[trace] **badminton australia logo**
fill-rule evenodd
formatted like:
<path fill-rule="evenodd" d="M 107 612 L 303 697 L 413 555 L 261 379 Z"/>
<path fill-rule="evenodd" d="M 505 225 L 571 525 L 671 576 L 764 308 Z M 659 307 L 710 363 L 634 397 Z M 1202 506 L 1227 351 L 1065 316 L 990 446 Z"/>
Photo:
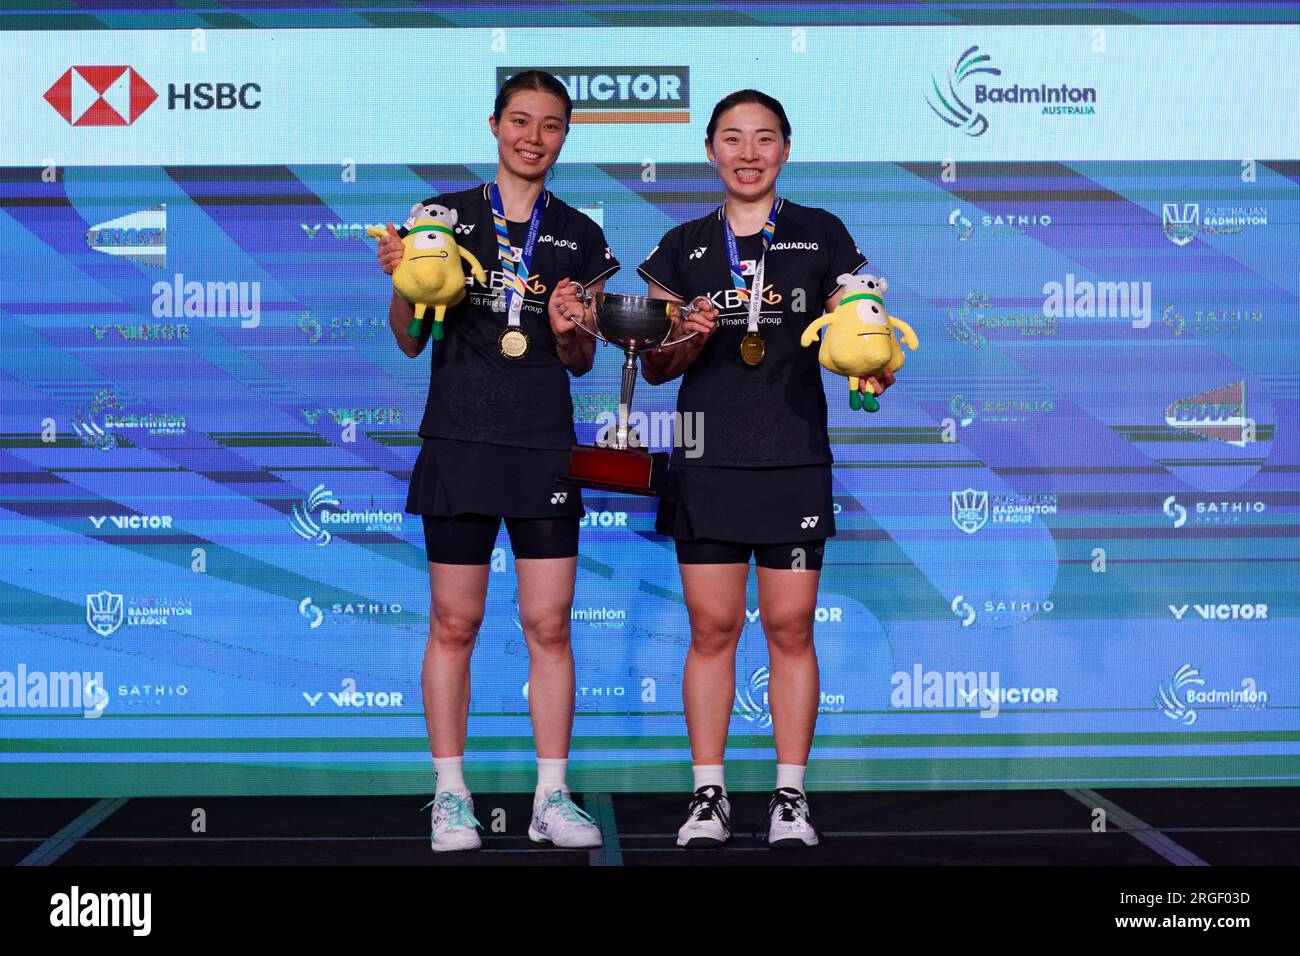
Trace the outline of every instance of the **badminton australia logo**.
<path fill-rule="evenodd" d="M 926 102 L 934 113 L 948 125 L 972 137 L 982 135 L 988 128 L 988 122 L 983 113 L 977 112 L 962 99 L 958 92 L 972 76 L 982 74 L 1001 76 L 1001 70 L 991 65 L 991 58 L 986 54 L 980 54 L 978 45 L 969 48 L 958 57 L 954 68 L 944 82 L 947 91 L 946 96 L 937 77 L 931 76 L 931 93 L 926 95 Z"/>
<path fill-rule="evenodd" d="M 1094 115 L 1097 96 L 1096 88 L 1042 83 L 1032 86 L 1013 85 L 999 86 L 980 81 L 986 76 L 1001 77 L 1002 70 L 992 65 L 992 59 L 975 45 L 965 50 L 958 58 L 951 72 L 943 80 L 933 75 L 925 99 L 932 112 L 949 126 L 971 137 L 981 136 L 991 125 L 981 108 L 993 103 L 999 108 L 1006 106 L 1038 106 L 1042 115 Z"/>
<path fill-rule="evenodd" d="M 323 546 L 331 542 L 333 535 L 326 525 L 342 526 L 346 529 L 363 531 L 396 533 L 401 531 L 403 518 L 402 513 L 377 510 L 355 511 L 343 510 L 341 502 L 321 483 L 315 487 L 302 502 L 293 505 L 290 517 L 290 524 L 295 533 L 304 539 Z"/>
<path fill-rule="evenodd" d="M 1199 717 L 1194 705 L 1216 705 L 1216 709 L 1241 710 L 1265 708 L 1269 700 L 1269 692 L 1258 689 L 1255 679 L 1247 676 L 1241 680 L 1239 687 L 1227 689 L 1205 689 L 1206 681 L 1192 664 L 1185 664 L 1177 670 L 1171 679 L 1159 684 L 1155 702 L 1158 709 L 1171 719 L 1187 726 L 1194 724 Z"/>

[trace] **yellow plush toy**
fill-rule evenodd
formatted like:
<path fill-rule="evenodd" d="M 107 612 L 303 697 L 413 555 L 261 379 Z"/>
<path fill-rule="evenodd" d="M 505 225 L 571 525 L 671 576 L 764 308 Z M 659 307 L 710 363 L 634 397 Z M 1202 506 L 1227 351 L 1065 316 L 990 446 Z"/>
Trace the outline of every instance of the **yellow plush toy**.
<path fill-rule="evenodd" d="M 817 341 L 818 333 L 825 326 L 827 330 L 821 341 L 818 358 L 821 365 L 834 373 L 849 377 L 850 407 L 855 410 L 879 411 L 879 402 L 872 392 L 859 393 L 859 379 L 899 370 L 904 365 L 904 354 L 893 332 L 897 329 L 906 345 L 915 352 L 919 344 L 916 334 L 906 322 L 888 315 L 884 307 L 882 296 L 888 289 L 887 280 L 870 275 L 843 274 L 837 278 L 846 291 L 835 310 L 811 323 L 802 333 L 801 345 L 806 347 Z"/>
<path fill-rule="evenodd" d="M 428 307 L 433 306 L 435 323 L 430 337 L 435 340 L 444 338 L 443 320 L 447 308 L 459 304 L 466 296 L 465 276 L 460 263 L 462 258 L 468 263 L 475 278 L 483 285 L 487 284 L 486 274 L 475 256 L 457 244 L 452 231 L 458 219 L 456 211 L 437 205 L 416 203 L 405 225 L 408 231 L 403 239 L 404 255 L 392 277 L 395 291 L 414 306 L 414 317 L 406 331 L 413 338 L 419 338 L 423 318 Z M 367 235 L 379 239 L 386 235 L 385 230 L 372 226 L 367 228 Z"/>

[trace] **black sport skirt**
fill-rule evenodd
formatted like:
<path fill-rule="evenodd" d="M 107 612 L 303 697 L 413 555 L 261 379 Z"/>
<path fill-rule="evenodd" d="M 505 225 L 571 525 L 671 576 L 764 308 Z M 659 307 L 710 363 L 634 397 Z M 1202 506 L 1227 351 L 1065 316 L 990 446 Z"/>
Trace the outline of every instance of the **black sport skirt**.
<path fill-rule="evenodd" d="M 685 466 L 669 467 L 667 484 L 657 512 L 656 531 L 680 541 L 706 539 L 753 544 L 784 543 L 827 538 L 835 534 L 831 468 L 830 464 L 792 467 L 744 468 Z"/>
<path fill-rule="evenodd" d="M 562 484 L 559 480 L 569 469 L 569 450 L 531 449 L 485 443 L 425 437 L 412 472 L 406 506 L 406 513 L 436 516 L 452 516 L 464 514 L 527 518 L 554 517 L 582 517 L 584 510 L 579 487 Z"/>

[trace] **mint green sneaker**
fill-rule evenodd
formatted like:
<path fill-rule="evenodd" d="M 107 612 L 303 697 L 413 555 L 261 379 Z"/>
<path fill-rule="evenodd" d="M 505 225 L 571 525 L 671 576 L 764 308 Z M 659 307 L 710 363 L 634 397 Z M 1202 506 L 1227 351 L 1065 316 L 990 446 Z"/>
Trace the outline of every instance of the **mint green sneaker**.
<path fill-rule="evenodd" d="M 592 848 L 602 846 L 602 835 L 593 818 L 571 801 L 568 789 L 561 787 L 551 792 L 545 801 L 536 804 L 528 832 L 529 838 L 535 842 L 550 842 L 560 848 Z"/>
<path fill-rule="evenodd" d="M 473 798 L 467 791 L 462 794 L 451 791 L 443 791 L 421 809 L 432 807 L 431 818 L 431 849 L 437 852 L 477 849 L 481 847 L 481 840 L 477 831 L 482 826 L 473 814 Z"/>

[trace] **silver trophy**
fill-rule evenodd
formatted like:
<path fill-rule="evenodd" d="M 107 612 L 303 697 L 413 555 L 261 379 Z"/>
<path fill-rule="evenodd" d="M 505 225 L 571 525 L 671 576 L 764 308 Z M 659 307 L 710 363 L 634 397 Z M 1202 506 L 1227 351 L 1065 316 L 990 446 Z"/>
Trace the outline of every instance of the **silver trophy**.
<path fill-rule="evenodd" d="M 651 454 L 641 451 L 635 435 L 630 436 L 628 423 L 636 380 L 639 353 L 654 349 L 674 347 L 696 336 L 695 331 L 670 340 L 676 324 L 692 313 L 707 307 L 709 301 L 702 296 L 685 305 L 645 296 L 602 292 L 593 295 L 577 282 L 579 300 L 595 309 L 596 328 L 589 328 L 580 317 L 573 319 L 575 325 L 602 342 L 622 349 L 624 353 L 617 423 L 613 443 L 607 446 L 573 446 L 568 482 L 585 486 L 639 494 L 657 495 L 667 464 L 667 454 Z"/>

